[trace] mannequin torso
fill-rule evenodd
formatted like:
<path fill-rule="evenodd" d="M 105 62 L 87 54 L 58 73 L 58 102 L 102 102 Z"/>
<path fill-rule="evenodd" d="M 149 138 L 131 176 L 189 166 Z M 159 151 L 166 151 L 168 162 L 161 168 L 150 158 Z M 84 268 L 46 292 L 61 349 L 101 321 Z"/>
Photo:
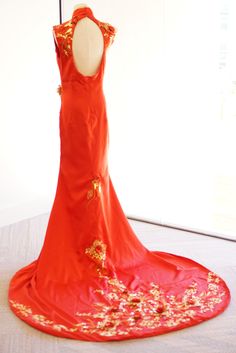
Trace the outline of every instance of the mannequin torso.
<path fill-rule="evenodd" d="M 104 48 L 104 42 L 103 35 L 98 25 L 88 17 L 84 17 L 79 21 L 77 23 L 74 30 L 74 34 L 72 40 L 72 53 L 74 60 L 75 65 L 78 71 L 84 75 L 89 76 L 95 75 L 99 67 L 101 61 Z M 74 11 L 78 8 L 86 7 L 89 5 L 80 3 L 74 6 Z"/>

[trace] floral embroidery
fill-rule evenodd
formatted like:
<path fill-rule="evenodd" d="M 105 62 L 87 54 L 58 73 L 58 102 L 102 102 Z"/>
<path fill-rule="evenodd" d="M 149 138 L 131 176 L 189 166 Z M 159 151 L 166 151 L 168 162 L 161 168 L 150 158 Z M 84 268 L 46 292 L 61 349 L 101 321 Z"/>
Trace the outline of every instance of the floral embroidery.
<path fill-rule="evenodd" d="M 96 195 L 98 198 L 101 192 L 101 183 L 99 179 L 100 178 L 96 178 L 91 181 L 92 185 L 92 187 L 87 193 L 87 199 L 90 199 L 88 200 L 95 198 Z"/>
<path fill-rule="evenodd" d="M 85 249 L 85 253 L 91 257 L 98 265 L 102 265 L 103 268 L 106 257 L 106 244 L 105 244 L 100 240 L 95 240 L 92 245 L 91 247 Z"/>
<path fill-rule="evenodd" d="M 101 336 L 113 336 L 122 335 L 126 336 L 130 333 L 141 331 L 145 328 L 151 330 L 157 330 L 162 327 L 177 327 L 193 319 L 197 314 L 203 314 L 208 311 L 213 311 L 215 306 L 222 302 L 222 297 L 226 294 L 220 284 L 221 278 L 210 270 L 207 275 L 207 286 L 206 290 L 199 293 L 197 281 L 193 279 L 188 285 L 183 292 L 176 295 L 165 293 L 158 283 L 147 283 L 148 287 L 137 291 L 129 289 L 122 281 L 117 278 L 116 273 L 112 276 L 108 275 L 108 269 L 103 267 L 106 257 L 106 244 L 101 240 L 95 239 L 91 247 L 85 248 L 85 253 L 93 260 L 95 260 L 98 277 L 101 281 L 100 286 L 93 289 L 93 293 L 98 293 L 100 300 L 94 302 L 92 311 L 85 312 L 75 312 L 75 323 L 71 327 L 49 320 L 46 316 L 33 313 L 31 308 L 10 299 L 11 305 L 16 309 L 18 313 L 24 317 L 28 317 L 40 325 L 49 327 L 54 330 L 72 332 L 78 331 L 89 334 L 97 334 Z"/>
<path fill-rule="evenodd" d="M 28 306 L 26 306 L 17 302 L 13 300 L 9 300 L 10 304 L 16 309 L 17 309 L 17 313 L 18 313 L 24 317 L 29 317 L 33 320 L 32 321 L 36 322 L 41 325 L 47 327 L 51 327 L 53 330 L 58 331 L 64 330 L 65 331 L 72 332 L 77 331 L 77 328 L 76 327 L 72 327 L 70 328 L 64 325 L 55 323 L 51 320 L 49 320 L 43 315 L 34 314 L 32 313 L 32 309 Z"/>
<path fill-rule="evenodd" d="M 108 40 L 108 44 L 109 46 L 114 42 L 114 38 L 117 32 L 117 29 L 113 26 L 108 23 L 102 22 L 100 20 L 99 25 L 99 26 L 105 29 L 104 33 L 104 37 Z"/>
<path fill-rule="evenodd" d="M 75 24 L 77 23 L 72 21 L 72 20 L 68 20 L 70 21 L 66 21 L 62 26 L 59 26 L 59 30 L 55 32 L 56 37 L 58 38 L 62 38 L 62 42 L 61 40 L 62 45 L 62 49 L 65 55 L 68 56 L 72 54 L 72 34 L 73 24 Z"/>
<path fill-rule="evenodd" d="M 73 29 L 76 24 L 79 17 L 80 16 L 75 16 L 70 20 L 66 21 L 63 25 L 54 26 L 55 30 L 58 26 L 58 29 L 54 31 L 57 38 L 61 38 L 62 48 L 63 51 L 66 56 L 71 56 L 72 54 L 72 45 Z M 98 21 L 98 25 L 101 30 L 102 28 L 102 32 L 105 38 L 105 41 L 110 45 L 113 43 L 116 32 L 116 28 L 109 24 L 104 22 Z"/>
<path fill-rule="evenodd" d="M 57 331 L 63 331 L 72 332 L 79 331 L 85 333 L 95 333 L 101 336 L 106 336 L 127 335 L 131 332 L 144 330 L 144 328 L 154 330 L 160 327 L 176 327 L 190 320 L 199 313 L 204 313 L 208 311 L 212 311 L 215 306 L 222 301 L 225 291 L 221 290 L 219 286 L 221 279 L 214 272 L 208 272 L 207 282 L 208 284 L 207 290 L 197 294 L 197 283 L 194 279 L 187 287 L 182 295 L 166 295 L 158 284 L 151 282 L 148 290 L 131 291 L 119 280 L 115 277 L 112 277 L 102 274 L 102 270 L 98 268 L 99 277 L 102 281 L 102 285 L 104 289 L 94 289 L 94 293 L 99 293 L 101 296 L 101 300 L 105 298 L 105 301 L 100 301 L 94 303 L 95 312 L 76 312 L 77 323 L 69 327 L 50 320 L 43 315 L 33 314 L 32 309 L 11 299 L 10 304 L 16 309 L 18 313 L 24 317 L 28 317 L 40 325 L 49 327 Z M 104 284 L 105 279 L 106 285 Z"/>
<path fill-rule="evenodd" d="M 98 269 L 100 279 L 105 279 L 106 283 L 105 287 L 108 290 L 94 290 L 101 294 L 101 298 L 106 298 L 109 304 L 101 302 L 93 303 L 97 309 L 97 313 L 76 313 L 77 316 L 82 317 L 86 320 L 86 324 L 83 322 L 79 324 L 83 332 L 91 333 L 95 332 L 102 336 L 126 335 L 132 331 L 139 331 L 145 328 L 154 329 L 165 326 L 169 327 L 176 326 L 192 319 L 198 312 L 203 313 L 213 309 L 216 304 L 222 301 L 221 297 L 225 295 L 224 291 L 220 292 L 219 285 L 220 278 L 212 272 L 208 272 L 208 290 L 197 295 L 197 282 L 193 280 L 185 290 L 182 296 L 166 295 L 159 285 L 151 282 L 149 290 L 137 291 L 130 291 L 120 280 L 102 274 L 101 270 Z"/>

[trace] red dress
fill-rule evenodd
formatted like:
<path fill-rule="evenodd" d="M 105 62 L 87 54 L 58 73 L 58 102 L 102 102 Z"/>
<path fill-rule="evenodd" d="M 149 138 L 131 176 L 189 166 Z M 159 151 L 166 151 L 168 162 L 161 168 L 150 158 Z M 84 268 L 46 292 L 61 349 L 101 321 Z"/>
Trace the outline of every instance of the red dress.
<path fill-rule="evenodd" d="M 107 159 L 108 145 L 108 122 L 106 112 L 106 103 L 103 91 L 103 79 L 106 54 L 106 50 L 114 40 L 116 28 L 95 18 L 90 7 L 75 9 L 71 19 L 59 25 L 53 26 L 56 55 L 61 77 L 60 144 L 60 165 L 56 192 L 48 223 L 43 246 L 38 258 L 15 273 L 10 282 L 8 296 L 10 308 L 19 318 L 35 328 L 55 336 L 81 340 L 98 341 L 119 340 L 157 335 L 191 326 L 212 318 L 224 311 L 230 301 L 230 292 L 225 282 L 217 274 L 189 258 L 161 251 L 151 251 L 140 242 L 130 225 L 121 207 L 109 175 Z M 82 75 L 76 68 L 72 56 L 72 38 L 76 23 L 86 15 L 98 25 L 103 34 L 104 42 L 104 51 L 98 72 L 91 76 Z"/>

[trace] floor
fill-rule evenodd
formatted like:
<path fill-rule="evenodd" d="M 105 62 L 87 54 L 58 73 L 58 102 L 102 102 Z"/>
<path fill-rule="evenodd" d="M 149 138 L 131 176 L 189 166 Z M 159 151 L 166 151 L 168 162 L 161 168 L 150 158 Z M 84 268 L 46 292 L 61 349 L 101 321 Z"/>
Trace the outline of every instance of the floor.
<path fill-rule="evenodd" d="M 43 242 L 49 214 L 44 214 L 0 228 L 0 353 L 72 353 L 76 352 L 83 353 L 113 353 L 117 352 L 128 353 L 132 351 L 136 353 L 196 353 L 236 353 L 236 293 L 236 242 L 224 240 L 136 221 L 129 220 L 132 227 L 143 244 L 150 249 L 170 252 L 194 259 L 219 274 L 227 283 L 231 291 L 232 299 L 230 304 L 224 312 L 212 319 L 191 327 L 165 334 L 148 338 L 135 339 L 104 343 L 79 341 L 52 336 L 37 330 L 23 322 L 10 311 L 7 301 L 8 284 L 11 277 L 17 270 L 37 258 Z"/>

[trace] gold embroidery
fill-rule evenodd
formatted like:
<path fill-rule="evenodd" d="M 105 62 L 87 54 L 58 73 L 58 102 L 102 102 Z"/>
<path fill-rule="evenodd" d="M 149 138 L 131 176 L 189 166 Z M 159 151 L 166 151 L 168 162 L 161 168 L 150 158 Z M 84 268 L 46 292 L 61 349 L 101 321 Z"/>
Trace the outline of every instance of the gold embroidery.
<path fill-rule="evenodd" d="M 98 179 L 94 179 L 91 181 L 92 185 L 92 189 L 90 189 L 87 193 L 87 199 L 91 199 L 95 198 L 96 195 L 98 198 L 101 192 L 101 183 L 99 179 L 97 178 Z"/>
<path fill-rule="evenodd" d="M 218 275 L 211 271 L 208 272 L 207 279 L 207 289 L 199 293 L 198 284 L 194 278 L 189 285 L 180 293 L 176 295 L 170 294 L 166 294 L 164 290 L 160 288 L 159 284 L 152 282 L 148 284 L 149 287 L 138 291 L 130 290 L 116 275 L 108 276 L 108 271 L 104 266 L 106 255 L 106 244 L 101 240 L 95 239 L 91 247 L 85 249 L 85 253 L 93 260 L 97 263 L 98 278 L 101 279 L 101 285 L 93 289 L 93 293 L 98 293 L 100 300 L 92 303 L 93 309 L 88 312 L 75 312 L 75 319 L 76 323 L 71 328 L 55 322 L 42 315 L 34 315 L 31 308 L 12 300 L 10 302 L 20 315 L 30 317 L 40 325 L 51 327 L 54 330 L 74 332 L 78 330 L 84 333 L 91 334 L 95 333 L 101 336 L 113 336 L 122 335 L 126 336 L 144 329 L 154 330 L 157 332 L 158 328 L 167 327 L 177 327 L 184 323 L 193 320 L 193 324 L 199 322 L 199 318 L 194 319 L 195 315 L 203 314 L 208 311 L 213 311 L 215 306 L 222 302 L 222 297 L 226 294 L 220 284 L 222 280 Z"/>
<path fill-rule="evenodd" d="M 102 265 L 103 268 L 106 257 L 106 244 L 105 244 L 100 240 L 95 240 L 92 245 L 91 247 L 85 249 L 85 253 L 91 257 L 98 265 Z"/>
<path fill-rule="evenodd" d="M 190 321 L 198 312 L 203 313 L 209 310 L 213 310 L 214 306 L 222 301 L 222 296 L 225 295 L 225 291 L 220 292 L 219 285 L 213 286 L 211 282 L 219 283 L 220 279 L 212 272 L 208 272 L 208 291 L 197 294 L 197 282 L 193 280 L 185 290 L 183 296 L 166 295 L 159 285 L 151 282 L 149 290 L 135 292 L 130 290 L 120 280 L 102 274 L 102 270 L 98 269 L 99 277 L 106 281 L 106 285 L 102 282 L 104 287 L 108 290 L 101 290 L 101 298 L 105 298 L 107 303 L 99 302 L 93 303 L 97 309 L 96 313 L 90 312 L 84 313 L 76 312 L 77 317 L 84 317 L 84 321 L 79 325 L 82 331 L 88 333 L 95 332 L 102 336 L 127 335 L 129 332 L 142 330 L 142 328 L 156 329 L 159 327 L 168 327 L 177 326 L 187 321 Z M 100 292 L 96 290 L 93 292 Z"/>
<path fill-rule="evenodd" d="M 10 300 L 10 303 L 12 303 L 14 307 L 18 309 L 18 311 L 21 315 L 26 317 L 32 314 L 32 312 L 31 308 L 19 303 L 14 302 L 16 301 Z"/>
<path fill-rule="evenodd" d="M 31 308 L 17 302 L 13 300 L 9 300 L 11 306 L 18 310 L 16 312 L 25 317 L 31 317 L 29 318 L 33 320 L 32 321 L 36 322 L 40 325 L 47 327 L 51 327 L 53 330 L 58 331 L 62 331 L 62 330 L 70 332 L 74 332 L 78 330 L 78 328 L 76 327 L 72 327 L 70 328 L 64 325 L 54 323 L 54 322 L 55 321 L 49 320 L 43 315 L 33 314 Z"/>
<path fill-rule="evenodd" d="M 116 34 L 117 30 L 117 29 L 108 23 L 102 22 L 100 20 L 99 24 L 100 28 L 104 28 L 105 32 L 104 33 L 105 38 L 107 38 L 108 42 L 109 47 L 114 41 L 114 38 Z"/>
<path fill-rule="evenodd" d="M 31 308 L 10 299 L 10 304 L 15 308 L 17 313 L 32 320 L 45 327 L 49 327 L 56 331 L 60 331 L 75 332 L 79 330 L 81 332 L 91 334 L 95 333 L 101 336 L 111 336 L 122 335 L 126 336 L 130 333 L 138 332 L 144 329 L 156 330 L 160 327 L 175 327 L 191 320 L 196 314 L 214 310 L 215 305 L 221 302 L 225 292 L 218 287 L 221 280 L 214 272 L 208 272 L 207 283 L 208 285 L 207 290 L 197 294 L 197 282 L 194 280 L 188 285 L 183 294 L 173 295 L 166 295 L 158 284 L 151 282 L 149 290 L 137 291 L 131 291 L 119 280 L 115 277 L 111 277 L 103 274 L 101 269 L 98 269 L 99 277 L 102 281 L 103 290 L 94 289 L 94 293 L 99 293 L 101 296 L 101 300 L 105 299 L 104 303 L 100 301 L 94 303 L 95 312 L 76 312 L 77 323 L 69 327 L 50 320 L 43 315 L 33 314 Z M 200 321 L 196 319 L 195 323 Z"/>
<path fill-rule="evenodd" d="M 71 56 L 72 54 L 72 48 L 73 30 L 73 26 L 77 24 L 77 20 L 79 16 L 74 16 L 73 19 L 69 20 L 62 25 L 58 26 L 58 28 L 56 32 L 55 30 L 55 35 L 57 38 L 61 38 L 62 47 L 63 51 L 66 56 Z M 109 46 L 113 43 L 115 34 L 116 34 L 116 28 L 109 24 L 104 22 L 98 21 L 98 25 L 101 30 L 102 28 L 102 32 L 104 36 L 108 41 Z"/>
<path fill-rule="evenodd" d="M 65 55 L 68 56 L 72 54 L 72 46 L 71 48 L 72 42 L 72 32 L 73 24 L 75 24 L 76 23 L 71 20 L 68 21 L 64 23 L 63 26 L 59 27 L 60 32 L 56 32 L 55 34 L 57 38 L 62 38 L 62 48 L 64 52 Z"/>

